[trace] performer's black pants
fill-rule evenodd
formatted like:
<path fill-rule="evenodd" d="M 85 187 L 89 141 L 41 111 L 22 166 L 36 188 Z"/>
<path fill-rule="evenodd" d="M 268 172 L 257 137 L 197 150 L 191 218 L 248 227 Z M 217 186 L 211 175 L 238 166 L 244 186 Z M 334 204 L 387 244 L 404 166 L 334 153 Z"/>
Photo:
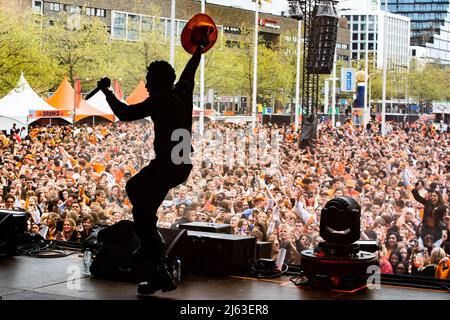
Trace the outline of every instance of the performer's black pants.
<path fill-rule="evenodd" d="M 132 210 L 136 234 L 139 238 L 141 243 L 141 248 L 148 251 L 148 254 L 151 261 L 156 264 L 164 257 L 165 247 L 164 241 L 157 229 L 157 210 L 165 198 L 170 189 L 186 181 L 192 169 L 192 165 L 188 164 L 174 165 L 170 159 L 162 160 L 154 159 L 145 167 L 128 181 L 126 185 L 126 190 L 129 198 L 133 206 Z"/>

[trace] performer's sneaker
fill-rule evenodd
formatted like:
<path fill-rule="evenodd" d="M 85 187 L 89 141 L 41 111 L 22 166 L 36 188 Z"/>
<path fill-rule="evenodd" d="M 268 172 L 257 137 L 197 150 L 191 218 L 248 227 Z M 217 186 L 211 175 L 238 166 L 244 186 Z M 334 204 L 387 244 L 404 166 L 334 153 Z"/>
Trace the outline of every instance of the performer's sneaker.
<path fill-rule="evenodd" d="M 141 282 L 138 286 L 138 293 L 142 295 L 153 294 L 160 290 L 163 292 L 168 292 L 176 289 L 177 288 L 176 284 L 167 268 L 166 263 L 161 263 L 151 275 L 149 281 Z"/>

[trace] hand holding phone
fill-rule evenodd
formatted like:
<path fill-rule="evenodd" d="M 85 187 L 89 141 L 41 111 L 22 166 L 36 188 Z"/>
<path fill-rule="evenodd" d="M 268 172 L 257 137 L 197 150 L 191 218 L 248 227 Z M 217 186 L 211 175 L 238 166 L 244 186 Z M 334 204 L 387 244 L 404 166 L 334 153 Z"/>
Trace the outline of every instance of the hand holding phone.
<path fill-rule="evenodd" d="M 280 212 L 279 207 L 276 207 L 273 211 L 273 220 L 275 221 L 279 221 L 280 219 Z"/>

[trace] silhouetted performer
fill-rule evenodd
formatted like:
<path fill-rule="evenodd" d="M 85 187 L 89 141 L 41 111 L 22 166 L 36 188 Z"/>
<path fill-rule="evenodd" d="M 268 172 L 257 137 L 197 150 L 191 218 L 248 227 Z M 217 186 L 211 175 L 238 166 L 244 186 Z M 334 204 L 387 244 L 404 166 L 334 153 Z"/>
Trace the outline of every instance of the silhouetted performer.
<path fill-rule="evenodd" d="M 135 230 L 142 244 L 135 254 L 136 260 L 150 261 L 151 275 L 147 282 L 140 285 L 138 289 L 138 293 L 153 293 L 158 290 L 167 291 L 174 290 L 176 286 L 167 268 L 165 261 L 165 243 L 157 228 L 157 219 L 156 212 L 170 189 L 186 181 L 192 168 L 189 159 L 192 148 L 191 143 L 193 96 L 195 74 L 200 61 L 203 50 L 208 43 L 205 39 L 203 45 L 199 45 L 184 69 L 178 82 L 174 85 L 176 74 L 171 65 L 165 61 L 155 61 L 149 65 L 148 70 L 146 87 L 150 95 L 144 102 L 129 106 L 118 100 L 110 90 L 110 79 L 104 78 L 98 82 L 98 87 L 103 91 L 112 110 L 121 121 L 131 121 L 141 119 L 150 116 L 154 124 L 155 136 L 154 143 L 155 159 L 127 182 L 126 190 L 133 207 L 132 211 L 134 220 Z M 187 134 L 187 139 L 180 139 L 179 132 Z M 180 149 L 180 144 L 187 144 L 187 148 Z"/>

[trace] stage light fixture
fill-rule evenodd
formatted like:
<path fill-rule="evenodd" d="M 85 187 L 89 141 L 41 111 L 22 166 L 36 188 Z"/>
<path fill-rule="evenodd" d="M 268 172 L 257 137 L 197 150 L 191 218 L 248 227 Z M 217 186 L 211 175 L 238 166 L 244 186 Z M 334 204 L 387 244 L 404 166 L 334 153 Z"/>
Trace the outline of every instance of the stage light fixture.
<path fill-rule="evenodd" d="M 339 16 L 335 7 L 334 4 L 335 1 L 322 1 L 318 3 L 317 7 L 317 11 L 316 16 L 318 17 L 322 17 L 322 16 L 334 18 L 339 18 Z"/>
<path fill-rule="evenodd" d="M 350 197 L 338 197 L 327 202 L 321 212 L 320 229 L 320 235 L 324 240 L 313 250 L 305 250 L 301 252 L 302 285 L 331 289 L 335 288 L 354 289 L 363 286 L 366 282 L 369 275 L 370 266 L 378 265 L 376 252 L 360 251 L 360 241 L 359 241 L 361 230 L 361 208 L 357 201 Z"/>
<path fill-rule="evenodd" d="M 327 202 L 321 213 L 321 217 L 320 236 L 327 242 L 339 244 L 350 245 L 359 239 L 360 235 L 360 229 L 361 209 L 358 203 L 352 197 L 338 197 Z"/>
<path fill-rule="evenodd" d="M 299 1 L 289 1 L 289 8 L 288 13 L 289 17 L 290 17 L 297 20 L 303 20 L 304 15 L 303 14 L 300 6 Z"/>

